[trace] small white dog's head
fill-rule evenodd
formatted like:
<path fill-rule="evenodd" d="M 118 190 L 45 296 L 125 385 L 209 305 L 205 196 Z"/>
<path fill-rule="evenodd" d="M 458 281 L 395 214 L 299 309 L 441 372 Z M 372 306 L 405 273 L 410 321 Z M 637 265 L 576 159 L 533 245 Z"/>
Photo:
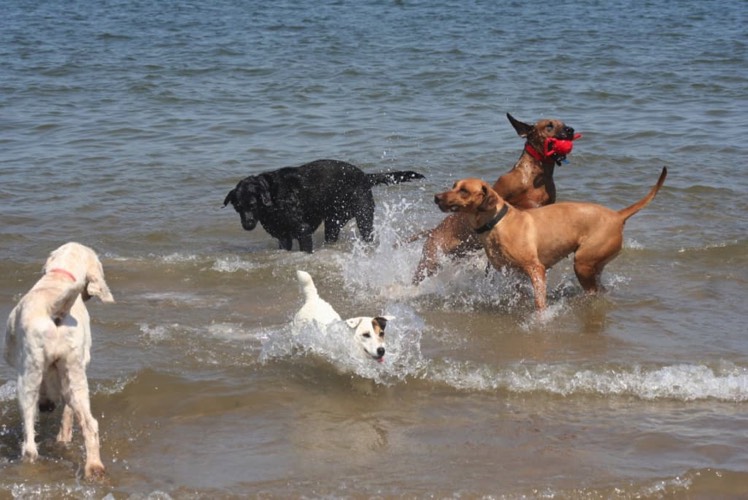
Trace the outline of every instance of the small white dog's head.
<path fill-rule="evenodd" d="M 357 317 L 344 320 L 347 325 L 353 332 L 354 339 L 357 345 L 361 347 L 366 356 L 379 362 L 383 362 L 386 350 L 385 345 L 385 328 L 388 320 L 395 319 L 391 316 L 379 316 L 377 317 Z"/>

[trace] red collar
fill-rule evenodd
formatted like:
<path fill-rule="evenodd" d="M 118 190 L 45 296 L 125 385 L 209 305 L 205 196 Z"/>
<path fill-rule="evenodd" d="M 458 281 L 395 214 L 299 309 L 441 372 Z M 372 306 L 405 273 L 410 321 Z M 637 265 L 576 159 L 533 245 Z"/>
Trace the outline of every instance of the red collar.
<path fill-rule="evenodd" d="M 539 152 L 538 152 L 529 142 L 525 144 L 525 151 L 529 154 L 536 160 L 542 163 L 547 159 L 544 155 Z"/>
<path fill-rule="evenodd" d="M 54 268 L 47 271 L 48 275 L 50 273 L 58 273 L 63 275 L 70 279 L 71 281 L 75 282 L 77 281 L 74 275 L 66 270 L 59 268 Z"/>

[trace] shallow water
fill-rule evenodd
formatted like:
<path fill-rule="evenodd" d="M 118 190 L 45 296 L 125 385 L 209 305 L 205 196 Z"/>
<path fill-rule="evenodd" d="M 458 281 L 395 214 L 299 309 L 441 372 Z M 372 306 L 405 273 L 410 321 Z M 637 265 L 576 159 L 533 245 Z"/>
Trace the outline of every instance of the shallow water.
<path fill-rule="evenodd" d="M 470 2 L 317 2 L 313 8 L 283 1 L 254 6 L 241 2 L 47 2 L 37 5 L 13 0 L 5 8 L 0 36 L 0 312 L 3 318 L 36 280 L 47 253 L 68 240 L 81 241 L 99 251 L 116 304 L 89 303 L 95 338 L 89 375 L 108 479 L 103 485 L 82 481 L 83 450 L 79 433 L 67 450 L 54 444 L 58 415 L 39 419 L 41 462 L 27 465 L 19 461 L 21 428 L 12 369 L 0 364 L 0 496 L 72 498 L 358 497 L 735 498 L 748 493 L 748 344 L 745 323 L 748 260 L 746 178 L 741 167 L 748 149 L 739 134 L 748 127 L 746 4 L 738 1 L 684 4 L 572 1 L 539 10 L 531 4 Z M 624 207 L 645 194 L 666 164 L 670 175 L 654 202 L 627 223 L 624 250 L 603 274 L 606 295 L 583 297 L 567 259 L 549 273 L 549 311 L 538 319 L 533 313 L 530 287 L 514 273 L 488 272 L 480 254 L 451 265 L 416 289 L 408 284 L 420 255 L 420 243 L 407 244 L 408 237 L 442 220 L 431 199 L 460 177 L 477 176 L 493 181 L 517 160 L 522 143 L 504 117 L 507 111 L 527 123 L 548 116 L 560 118 L 584 135 L 555 176 L 559 197 Z M 369 171 L 415 169 L 427 180 L 375 189 L 377 235 L 373 245 L 359 243 L 350 224 L 337 244 L 324 245 L 319 231 L 314 255 L 282 251 L 263 230 L 243 231 L 233 210 L 220 208 L 226 193 L 244 176 L 320 158 L 347 160 Z M 351 360 L 343 344 L 313 332 L 293 338 L 288 323 L 301 302 L 295 270 L 310 271 L 322 295 L 343 317 L 389 313 L 388 354 L 383 365 Z"/>

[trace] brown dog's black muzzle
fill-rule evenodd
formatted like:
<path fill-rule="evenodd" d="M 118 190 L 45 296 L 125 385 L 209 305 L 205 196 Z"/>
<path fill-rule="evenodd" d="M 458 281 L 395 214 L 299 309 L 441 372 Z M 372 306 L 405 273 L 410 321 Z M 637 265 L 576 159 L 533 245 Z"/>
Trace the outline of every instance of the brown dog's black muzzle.
<path fill-rule="evenodd" d="M 446 203 L 444 199 L 446 193 L 442 193 L 440 194 L 436 194 L 434 197 L 434 202 L 439 208 L 442 212 L 448 212 L 449 208 Z"/>
<path fill-rule="evenodd" d="M 564 126 L 562 130 L 556 137 L 557 139 L 568 140 L 573 140 L 574 138 L 574 134 L 575 132 L 573 128 L 568 126 Z"/>

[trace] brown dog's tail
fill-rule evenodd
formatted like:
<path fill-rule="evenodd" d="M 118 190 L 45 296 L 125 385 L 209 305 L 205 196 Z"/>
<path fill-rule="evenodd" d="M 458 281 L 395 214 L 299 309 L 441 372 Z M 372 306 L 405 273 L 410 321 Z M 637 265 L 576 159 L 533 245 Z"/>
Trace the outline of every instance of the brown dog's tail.
<path fill-rule="evenodd" d="M 395 184 L 404 182 L 408 182 L 415 179 L 421 179 L 425 178 L 422 174 L 412 171 L 392 171 L 394 172 L 378 173 L 373 173 L 365 174 L 370 186 L 375 186 L 379 184 Z"/>
<path fill-rule="evenodd" d="M 618 211 L 625 221 L 650 203 L 654 198 L 663 184 L 667 175 L 667 167 L 663 167 L 661 174 L 656 184 L 645 197 L 630 206 Z"/>

